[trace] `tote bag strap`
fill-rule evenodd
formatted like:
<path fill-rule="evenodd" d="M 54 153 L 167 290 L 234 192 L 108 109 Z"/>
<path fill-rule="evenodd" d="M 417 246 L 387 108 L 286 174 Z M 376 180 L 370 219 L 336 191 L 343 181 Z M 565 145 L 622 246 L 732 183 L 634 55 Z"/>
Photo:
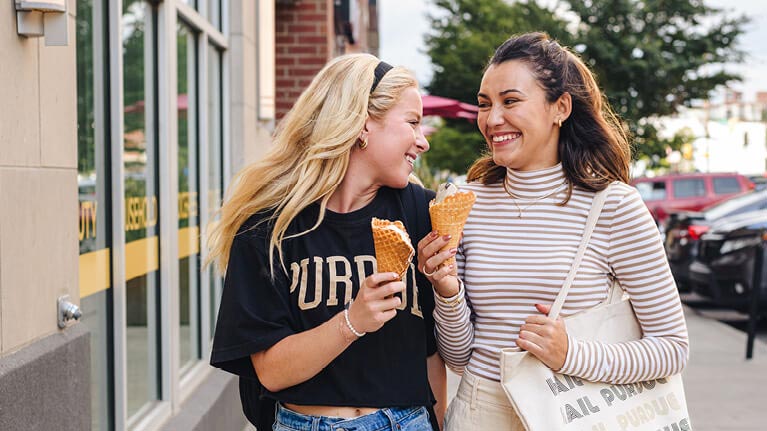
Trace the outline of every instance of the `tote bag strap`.
<path fill-rule="evenodd" d="M 579 268 L 592 234 L 605 202 L 608 192 L 612 185 L 596 193 L 594 197 L 591 209 L 588 215 L 581 242 L 574 259 L 570 270 L 561 290 L 555 300 L 547 317 L 554 319 L 558 318 L 571 286 Z"/>

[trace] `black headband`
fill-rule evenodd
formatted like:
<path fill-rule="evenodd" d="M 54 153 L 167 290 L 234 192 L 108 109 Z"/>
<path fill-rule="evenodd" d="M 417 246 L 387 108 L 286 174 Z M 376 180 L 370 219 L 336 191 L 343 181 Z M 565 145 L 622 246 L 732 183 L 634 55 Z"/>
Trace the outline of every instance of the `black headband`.
<path fill-rule="evenodd" d="M 380 61 L 376 68 L 374 72 L 374 79 L 373 83 L 371 87 L 370 93 L 372 93 L 379 84 L 384 75 L 394 67 L 383 61 Z"/>

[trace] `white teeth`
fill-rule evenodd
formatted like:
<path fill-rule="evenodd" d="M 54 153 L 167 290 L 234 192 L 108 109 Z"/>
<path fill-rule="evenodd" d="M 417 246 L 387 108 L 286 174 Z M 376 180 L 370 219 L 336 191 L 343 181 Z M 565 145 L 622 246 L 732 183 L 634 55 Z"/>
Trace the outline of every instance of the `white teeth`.
<path fill-rule="evenodd" d="M 412 164 L 414 163 L 415 159 L 411 157 L 406 155 L 406 157 L 405 157 L 408 162 Z"/>
<path fill-rule="evenodd" d="M 510 134 L 499 136 L 493 136 L 492 140 L 494 141 L 492 142 L 500 142 L 517 138 L 518 137 L 522 135 L 518 133 L 512 133 L 514 134 Z"/>

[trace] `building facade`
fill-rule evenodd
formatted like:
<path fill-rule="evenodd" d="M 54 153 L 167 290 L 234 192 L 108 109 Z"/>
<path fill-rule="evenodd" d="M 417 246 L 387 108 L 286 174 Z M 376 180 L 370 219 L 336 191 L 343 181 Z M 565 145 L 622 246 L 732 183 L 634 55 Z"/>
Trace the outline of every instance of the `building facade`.
<path fill-rule="evenodd" d="M 723 98 L 712 101 L 705 101 L 699 106 L 691 108 L 681 108 L 677 114 L 659 119 L 658 124 L 662 137 L 669 138 L 680 132 L 691 138 L 689 143 L 683 145 L 681 151 L 669 151 L 666 159 L 669 163 L 671 172 L 735 172 L 750 176 L 767 176 L 767 92 L 756 92 L 754 101 L 745 101 L 742 93 L 726 89 Z"/>
<path fill-rule="evenodd" d="M 16 1 L 0 2 L 0 94 L 0 254 L 0 427 L 4 430 L 124 430 L 129 429 L 242 430 L 247 423 L 241 412 L 236 379 L 207 365 L 222 283 L 220 276 L 204 265 L 206 252 L 203 239 L 230 179 L 241 167 L 267 152 L 275 123 L 329 58 L 344 52 L 376 50 L 375 1 L 303 0 L 60 0 L 63 10 L 18 14 Z M 83 317 L 59 325 L 59 302 L 77 305 Z M 22 28 L 34 28 L 39 17 L 41 37 L 20 34 Z M 63 20 L 65 33 L 49 46 Z"/>

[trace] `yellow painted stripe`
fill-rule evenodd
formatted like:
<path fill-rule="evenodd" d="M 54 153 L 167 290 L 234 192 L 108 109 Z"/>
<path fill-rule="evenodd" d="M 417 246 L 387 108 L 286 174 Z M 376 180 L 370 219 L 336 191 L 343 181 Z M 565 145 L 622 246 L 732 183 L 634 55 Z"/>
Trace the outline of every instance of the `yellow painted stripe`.
<path fill-rule="evenodd" d="M 82 254 L 79 257 L 79 283 L 80 299 L 110 288 L 110 250 L 107 248 L 102 249 Z"/>
<path fill-rule="evenodd" d="M 132 241 L 126 244 L 125 251 L 125 257 L 126 269 L 125 267 L 126 280 L 130 280 L 156 270 L 159 268 L 159 244 L 157 235 L 143 239 Z"/>
<path fill-rule="evenodd" d="M 86 253 L 79 256 L 79 282 L 80 298 L 85 297 L 107 289 L 111 287 L 110 278 L 110 249 L 102 249 Z M 157 235 L 147 238 L 137 240 L 126 244 L 125 253 L 126 266 L 125 271 L 127 281 L 159 269 L 159 244 Z M 199 227 L 195 226 L 178 229 L 178 243 L 179 259 L 199 253 L 200 249 Z"/>
<path fill-rule="evenodd" d="M 178 230 L 178 254 L 180 259 L 199 253 L 200 247 L 199 226 L 194 226 L 192 227 L 186 227 Z"/>

